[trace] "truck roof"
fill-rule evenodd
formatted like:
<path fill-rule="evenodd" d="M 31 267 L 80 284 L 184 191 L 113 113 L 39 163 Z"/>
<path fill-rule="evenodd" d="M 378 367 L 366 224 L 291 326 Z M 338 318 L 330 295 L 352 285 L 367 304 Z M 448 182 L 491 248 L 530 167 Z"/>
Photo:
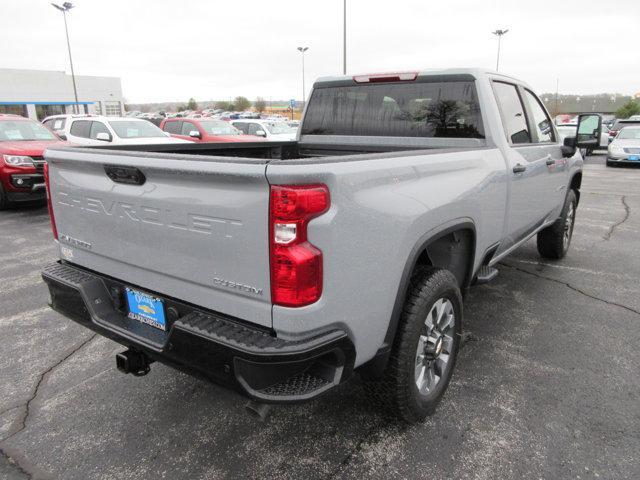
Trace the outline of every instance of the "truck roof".
<path fill-rule="evenodd" d="M 430 69 L 426 69 L 404 70 L 399 73 L 413 72 L 419 77 L 442 75 L 470 75 L 477 78 L 489 75 L 503 77 L 521 84 L 527 84 L 518 79 L 490 69 L 475 67 L 477 68 L 468 68 Z M 384 75 L 393 75 L 400 72 L 378 72 L 376 73 L 366 73 L 350 75 L 330 76 L 321 77 L 316 80 L 315 84 L 332 83 L 336 82 L 353 81 L 355 77 L 377 76 Z"/>

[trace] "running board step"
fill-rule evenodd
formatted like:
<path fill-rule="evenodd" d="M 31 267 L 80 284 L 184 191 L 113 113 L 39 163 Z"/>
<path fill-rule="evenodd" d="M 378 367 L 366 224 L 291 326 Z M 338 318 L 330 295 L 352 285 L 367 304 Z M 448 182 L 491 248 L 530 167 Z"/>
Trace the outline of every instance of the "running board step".
<path fill-rule="evenodd" d="M 497 276 L 499 272 L 496 268 L 485 265 L 481 267 L 477 274 L 476 279 L 476 285 L 487 283 L 493 280 Z"/>

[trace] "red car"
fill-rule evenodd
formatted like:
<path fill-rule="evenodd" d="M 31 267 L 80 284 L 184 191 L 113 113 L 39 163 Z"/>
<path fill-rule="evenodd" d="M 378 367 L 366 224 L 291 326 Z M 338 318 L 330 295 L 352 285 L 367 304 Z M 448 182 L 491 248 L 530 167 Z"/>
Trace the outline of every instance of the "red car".
<path fill-rule="evenodd" d="M 0 210 L 13 203 L 43 201 L 46 197 L 45 183 L 43 173 L 45 162 L 43 156 L 44 151 L 51 146 L 67 144 L 60 140 L 57 136 L 41 124 L 33 120 L 15 115 L 0 114 Z"/>
<path fill-rule="evenodd" d="M 246 135 L 229 123 L 221 120 L 202 118 L 193 119 L 191 118 L 167 118 L 161 122 L 160 128 L 164 131 L 169 133 L 174 137 L 200 142 L 263 142 L 264 138 L 252 135 Z"/>

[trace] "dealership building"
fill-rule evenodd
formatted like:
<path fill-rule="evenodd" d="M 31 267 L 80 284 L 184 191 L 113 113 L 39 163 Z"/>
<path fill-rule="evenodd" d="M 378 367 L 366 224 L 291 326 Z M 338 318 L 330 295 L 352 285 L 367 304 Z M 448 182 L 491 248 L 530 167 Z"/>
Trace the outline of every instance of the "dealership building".
<path fill-rule="evenodd" d="M 0 113 L 7 113 L 20 115 L 41 121 L 46 116 L 65 113 L 83 113 L 115 116 L 124 115 L 124 105 L 120 78 L 114 77 L 80 76 L 76 75 L 77 101 L 75 101 L 72 77 L 61 71 L 30 70 L 14 69 L 0 69 Z"/>

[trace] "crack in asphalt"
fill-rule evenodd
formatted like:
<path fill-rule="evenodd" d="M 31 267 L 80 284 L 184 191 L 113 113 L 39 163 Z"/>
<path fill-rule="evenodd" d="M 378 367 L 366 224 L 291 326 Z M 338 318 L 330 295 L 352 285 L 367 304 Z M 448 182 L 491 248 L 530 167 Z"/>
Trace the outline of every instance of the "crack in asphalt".
<path fill-rule="evenodd" d="M 13 467 L 28 478 L 30 479 L 33 478 L 33 474 L 24 468 L 20 463 L 1 448 L 0 449 L 0 455 L 5 458 L 7 463 Z"/>
<path fill-rule="evenodd" d="M 95 338 L 98 334 L 94 333 L 90 337 L 71 349 L 61 358 L 45 371 L 40 374 L 35 386 L 32 390 L 31 394 L 27 401 L 23 403 L 20 407 L 24 409 L 23 413 L 18 423 L 19 427 L 14 431 L 4 438 L 0 440 L 3 443 L 23 431 L 26 427 L 27 421 L 31 411 L 31 406 L 33 402 L 38 396 L 40 387 L 46 379 L 55 369 L 61 365 Z"/>
<path fill-rule="evenodd" d="M 622 220 L 613 224 L 609 229 L 607 233 L 603 237 L 603 241 L 609 241 L 615 229 L 627 221 L 630 215 L 630 206 L 626 202 L 626 196 L 622 196 L 621 201 L 625 210 L 625 214 Z"/>
<path fill-rule="evenodd" d="M 566 286 L 568 288 L 587 297 L 610 305 L 619 307 L 636 314 L 640 316 L 640 311 L 628 306 L 607 300 L 586 292 L 577 287 L 567 282 L 549 277 L 512 265 L 502 262 L 499 264 L 507 267 L 536 277 L 542 279 Z"/>

